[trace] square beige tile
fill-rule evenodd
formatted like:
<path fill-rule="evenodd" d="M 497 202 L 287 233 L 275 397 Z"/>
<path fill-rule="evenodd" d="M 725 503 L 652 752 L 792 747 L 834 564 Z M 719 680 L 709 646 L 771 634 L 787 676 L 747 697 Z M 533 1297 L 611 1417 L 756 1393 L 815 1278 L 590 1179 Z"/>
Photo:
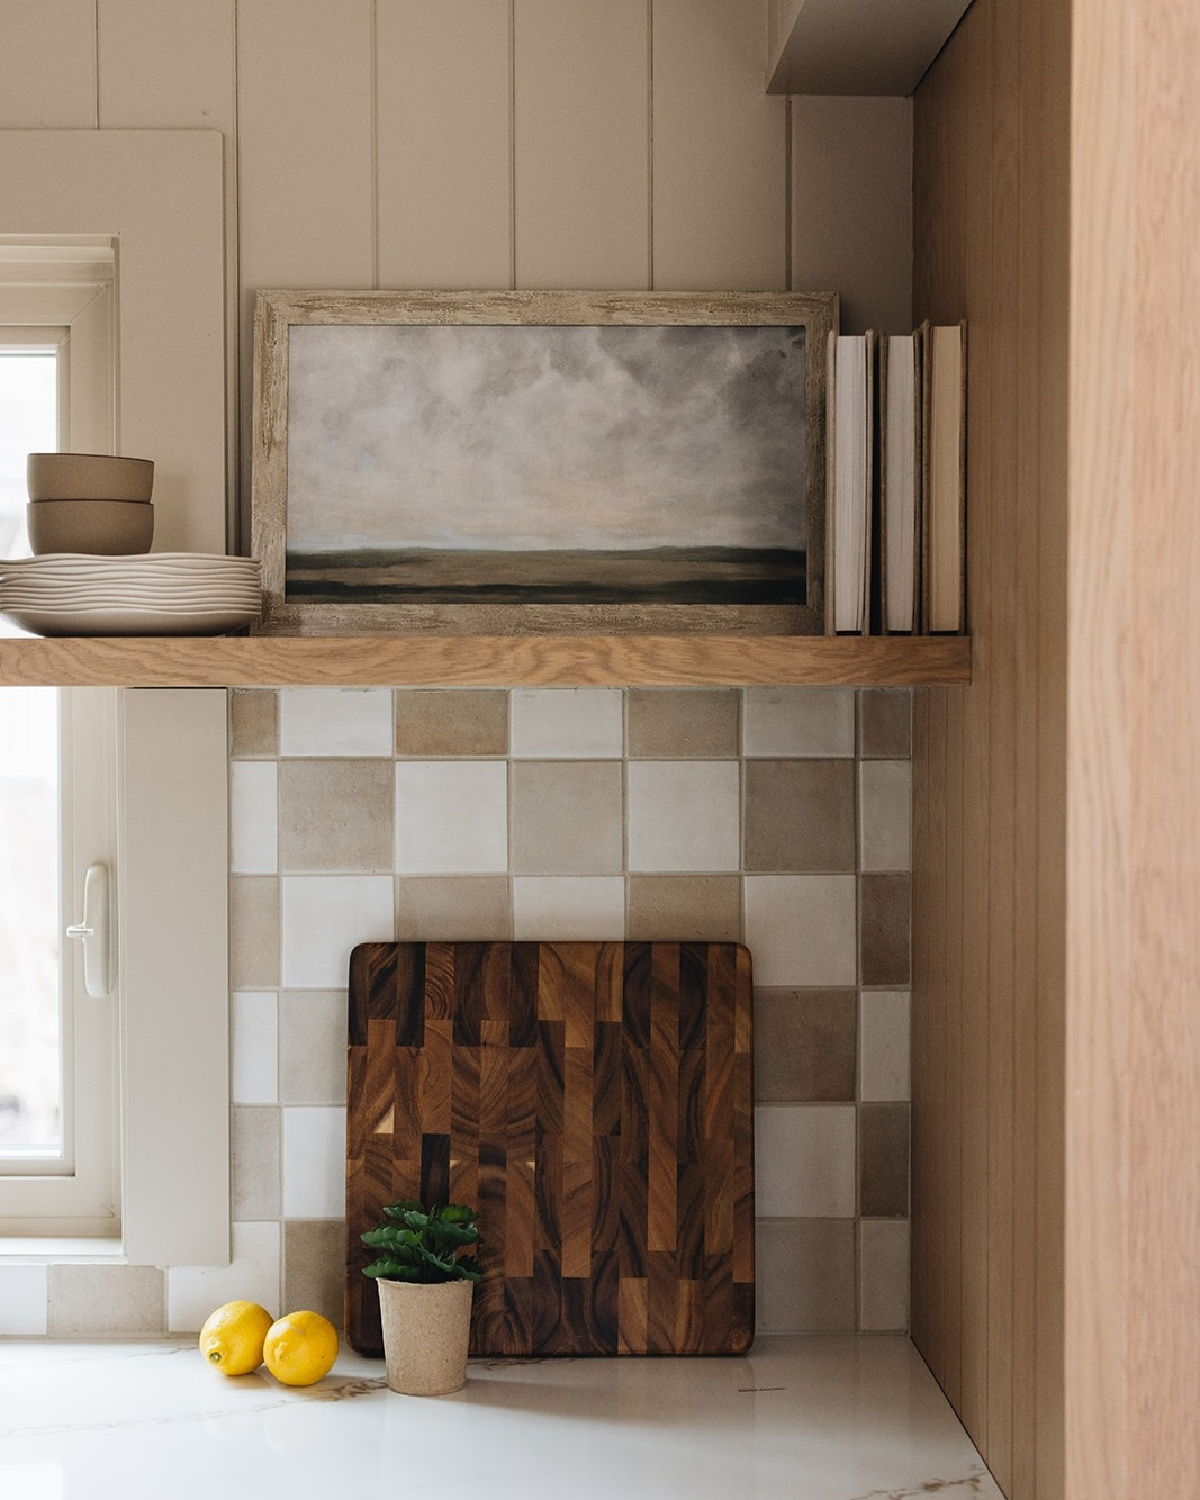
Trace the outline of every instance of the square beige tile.
<path fill-rule="evenodd" d="M 740 694 L 737 689 L 630 689 L 628 696 L 628 753 L 631 757 L 697 759 L 735 757 L 739 754 Z"/>
<path fill-rule="evenodd" d="M 405 875 L 485 874 L 506 872 L 508 865 L 508 770 L 504 760 L 468 760 L 396 761 L 396 870 Z"/>
<path fill-rule="evenodd" d="M 852 989 L 838 990 L 760 989 L 755 991 L 755 1095 L 758 1102 L 809 1101 L 854 1101 L 856 1093 L 857 992 Z"/>
<path fill-rule="evenodd" d="M 740 862 L 740 769 L 737 761 L 674 761 L 630 761 L 628 765 L 628 858 L 630 871 L 669 872 L 738 870 Z"/>
<path fill-rule="evenodd" d="M 766 1333 L 852 1332 L 856 1325 L 855 1223 L 853 1219 L 761 1220 L 756 1224 L 756 1302 L 758 1331 Z"/>
<path fill-rule="evenodd" d="M 348 1036 L 348 999 L 346 991 L 284 991 L 279 997 L 279 1098 L 283 1104 L 344 1104 L 346 1099 L 346 1079 Z"/>
<path fill-rule="evenodd" d="M 516 874 L 577 875 L 618 873 L 623 867 L 622 779 L 619 761 L 527 761 L 512 764 L 512 869 Z"/>
<path fill-rule="evenodd" d="M 513 880 L 513 932 L 516 940 L 550 940 L 601 941 L 622 939 L 625 928 L 625 881 L 619 876 L 553 877 L 518 877 Z"/>
<path fill-rule="evenodd" d="M 860 879 L 860 983 L 865 986 L 907 986 L 910 979 L 910 932 L 911 922 L 910 877 L 906 874 L 864 874 Z"/>
<path fill-rule="evenodd" d="M 49 1267 L 48 1332 L 51 1337 L 113 1335 L 162 1334 L 166 1327 L 166 1305 L 164 1273 L 160 1268 L 128 1265 L 103 1265 L 57 1264 Z"/>
<path fill-rule="evenodd" d="M 855 934 L 856 881 L 853 875 L 748 875 L 744 877 L 745 926 L 746 942 L 751 951 L 755 983 L 760 986 L 830 988 L 856 984 Z"/>
<path fill-rule="evenodd" d="M 628 882 L 628 937 L 633 940 L 652 941 L 657 940 L 738 941 L 740 937 L 740 881 L 737 875 L 631 875 Z"/>
<path fill-rule="evenodd" d="M 911 690 L 906 688 L 875 688 L 860 690 L 858 697 L 858 754 L 864 758 L 908 758 L 911 754 L 911 733 L 912 699 Z"/>
<path fill-rule="evenodd" d="M 860 1098 L 865 1101 L 907 1101 L 910 1096 L 910 1059 L 911 1013 L 910 994 L 906 991 L 863 991 L 860 997 Z"/>
<path fill-rule="evenodd" d="M 474 756 L 507 756 L 509 743 L 509 694 L 504 690 L 415 689 L 396 691 L 396 755 L 408 757 Z"/>
<path fill-rule="evenodd" d="M 231 1194 L 233 1219 L 244 1221 L 278 1219 L 281 1211 L 281 1177 L 280 1114 L 277 1107 L 235 1106 L 231 1112 Z"/>
<path fill-rule="evenodd" d="M 391 872 L 395 834 L 395 783 L 391 759 L 281 760 L 279 767 L 279 861 L 283 872 Z"/>
<path fill-rule="evenodd" d="M 853 1104 L 768 1104 L 755 1107 L 755 1157 L 756 1211 L 758 1218 L 853 1218 L 855 1210 L 855 1108 Z"/>
<path fill-rule="evenodd" d="M 278 696 L 276 690 L 258 689 L 233 689 L 230 695 L 230 753 L 234 758 L 275 757 L 279 752 L 279 719 Z"/>
<path fill-rule="evenodd" d="M 282 985 L 289 989 L 335 990 L 347 985 L 351 951 L 358 943 L 393 941 L 395 933 L 395 881 L 392 875 L 323 874 L 319 875 L 290 875 L 282 878 Z"/>
<path fill-rule="evenodd" d="M 230 960 L 232 989 L 272 989 L 278 987 L 280 972 L 280 892 L 278 879 L 270 876 L 234 876 L 230 882 Z"/>
<path fill-rule="evenodd" d="M 774 757 L 793 756 L 835 757 L 854 756 L 855 690 L 846 688 L 785 687 L 781 688 L 749 688 L 745 690 L 743 710 L 743 745 L 745 755 Z"/>
<path fill-rule="evenodd" d="M 232 761 L 229 767 L 230 870 L 240 874 L 276 874 L 278 870 L 278 762 L 268 760 L 248 761 Z"/>
<path fill-rule="evenodd" d="M 397 883 L 397 939 L 404 941 L 446 941 L 507 940 L 512 936 L 511 908 L 508 878 L 501 876 L 402 877 Z"/>
<path fill-rule="evenodd" d="M 287 687 L 280 690 L 280 752 L 282 756 L 319 757 L 345 756 L 360 757 L 391 756 L 394 738 L 392 690 L 387 688 Z"/>
<path fill-rule="evenodd" d="M 854 762 L 848 759 L 747 760 L 745 767 L 745 867 L 748 872 L 853 872 L 855 865 L 855 795 Z"/>
<path fill-rule="evenodd" d="M 339 1330 L 343 1328 L 345 1275 L 346 1227 L 342 1220 L 332 1219 L 286 1220 L 283 1226 L 283 1304 L 286 1308 L 312 1310 L 329 1319 Z"/>
<path fill-rule="evenodd" d="M 911 762 L 907 760 L 859 761 L 859 868 L 864 871 L 908 871 L 911 867 L 911 813 L 912 795 Z"/>
<path fill-rule="evenodd" d="M 557 759 L 577 758 L 604 759 L 621 756 L 624 744 L 623 691 L 618 688 L 590 688 L 516 688 L 511 693 L 511 752 L 514 758 Z"/>
<path fill-rule="evenodd" d="M 906 1219 L 885 1220 L 863 1219 L 859 1225 L 859 1329 L 863 1332 L 907 1333 L 910 1319 L 910 1222 Z"/>
<path fill-rule="evenodd" d="M 859 1106 L 859 1214 L 865 1218 L 907 1218 L 909 1214 L 910 1190 L 910 1106 L 906 1103 L 865 1103 Z"/>

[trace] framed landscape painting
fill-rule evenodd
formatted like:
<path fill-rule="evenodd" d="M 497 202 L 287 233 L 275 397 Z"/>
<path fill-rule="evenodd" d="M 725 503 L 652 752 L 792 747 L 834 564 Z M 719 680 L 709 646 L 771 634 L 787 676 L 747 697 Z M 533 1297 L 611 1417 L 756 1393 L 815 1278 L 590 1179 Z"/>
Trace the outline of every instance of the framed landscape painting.
<path fill-rule="evenodd" d="M 821 629 L 824 507 L 824 358 L 827 334 L 837 326 L 837 295 L 784 293 L 368 292 L 270 292 L 256 297 L 252 511 L 253 551 L 263 564 L 266 630 L 320 634 L 370 631 L 464 633 L 683 631 L 816 632 Z"/>

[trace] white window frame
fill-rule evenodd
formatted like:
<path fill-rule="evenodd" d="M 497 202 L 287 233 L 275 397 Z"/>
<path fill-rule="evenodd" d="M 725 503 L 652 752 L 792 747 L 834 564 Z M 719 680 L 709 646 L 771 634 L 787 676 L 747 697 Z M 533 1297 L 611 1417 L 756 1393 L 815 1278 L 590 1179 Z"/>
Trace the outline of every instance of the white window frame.
<path fill-rule="evenodd" d="M 83 985 L 81 953 L 60 938 L 59 987 L 63 1097 L 61 1156 L 50 1163 L 32 1156 L 0 1163 L 0 1231 L 6 1234 L 111 1237 L 119 1232 L 119 1174 L 118 985 L 105 998 L 89 998 Z M 80 917 L 84 875 L 90 864 L 101 863 L 115 874 L 117 851 L 116 690 L 77 689 L 59 692 L 59 930 Z"/>
<path fill-rule="evenodd" d="M 228 1266 L 230 1258 L 229 1149 L 229 1037 L 226 693 L 222 690 L 164 690 L 122 690 L 119 714 L 120 802 L 118 848 L 122 981 L 119 1051 L 122 1128 L 122 1240 L 101 1247 L 133 1264 Z M 155 458 L 156 550 L 225 551 L 226 345 L 223 139 L 219 131 L 0 131 L 0 242 L 80 239 L 102 230 L 117 247 L 119 317 L 116 324 L 118 451 Z M 75 1255 L 83 1245 L 9 1240 L 0 1252 L 22 1260 Z"/>

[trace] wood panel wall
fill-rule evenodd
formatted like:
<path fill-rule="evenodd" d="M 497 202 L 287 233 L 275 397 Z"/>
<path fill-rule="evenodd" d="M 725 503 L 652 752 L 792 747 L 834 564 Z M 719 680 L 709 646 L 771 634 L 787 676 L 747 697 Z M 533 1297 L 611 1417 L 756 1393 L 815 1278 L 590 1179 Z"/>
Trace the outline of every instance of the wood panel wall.
<path fill-rule="evenodd" d="M 974 683 L 968 691 L 926 690 L 917 693 L 914 730 L 913 1336 L 1010 1500 L 1061 1500 L 1063 1493 L 1062 1397 L 1067 495 L 1066 453 L 1070 0 L 976 0 L 916 94 L 914 117 L 914 318 L 968 322 L 969 456 L 969 622 L 974 641 Z"/>
<path fill-rule="evenodd" d="M 1072 226 L 1069 845 L 1066 1415 L 1068 1496 L 1096 1500 L 1200 1495 L 1198 1324 L 1200 1320 L 1200 1088 L 1200 1026 L 1196 979 L 1200 964 L 1200 531 L 1195 491 L 1200 464 L 1196 328 L 1200 307 L 1196 246 L 1200 228 L 1200 26 L 1191 0 L 1103 0 L 1077 7 L 1072 118 Z"/>

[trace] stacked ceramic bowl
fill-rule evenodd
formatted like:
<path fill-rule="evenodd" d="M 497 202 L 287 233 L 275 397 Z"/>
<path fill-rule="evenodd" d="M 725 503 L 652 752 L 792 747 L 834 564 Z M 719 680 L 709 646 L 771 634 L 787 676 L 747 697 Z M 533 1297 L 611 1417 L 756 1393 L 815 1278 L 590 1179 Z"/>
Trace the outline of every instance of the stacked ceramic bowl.
<path fill-rule="evenodd" d="M 36 555 L 67 552 L 107 555 L 123 555 L 148 552 L 153 537 L 154 517 L 151 500 L 154 466 L 151 460 L 104 455 L 54 452 L 27 455 L 27 527 L 31 551 Z"/>
<path fill-rule="evenodd" d="M 0 563 L 0 612 L 22 629 L 40 635 L 117 635 L 222 634 L 249 626 L 261 612 L 260 568 L 257 561 L 215 554 L 169 553 L 93 556 L 76 553 L 59 553 Z"/>

